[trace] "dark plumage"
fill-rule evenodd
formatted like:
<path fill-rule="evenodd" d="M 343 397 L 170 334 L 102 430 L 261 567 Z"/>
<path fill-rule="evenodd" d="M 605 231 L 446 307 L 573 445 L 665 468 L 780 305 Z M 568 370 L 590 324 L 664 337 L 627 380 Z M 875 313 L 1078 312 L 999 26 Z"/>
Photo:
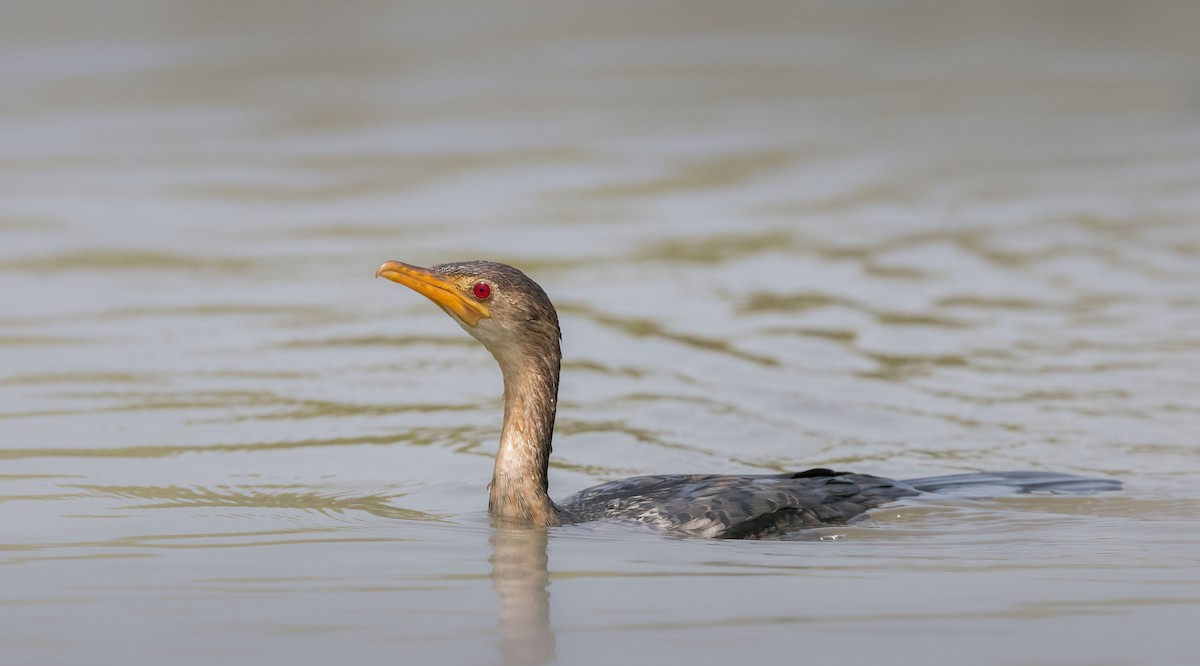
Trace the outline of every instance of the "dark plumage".
<path fill-rule="evenodd" d="M 979 497 L 1001 494 L 1040 492 L 1059 494 L 1089 493 L 1120 488 L 1120 482 L 1047 472 L 1006 472 L 950 475 L 900 481 L 883 477 L 817 468 L 802 472 L 773 475 L 669 475 L 633 477 L 591 487 L 565 498 L 559 505 L 560 512 L 572 522 L 611 519 L 635 520 L 675 534 L 727 538 L 755 538 L 790 529 L 843 523 L 865 512 L 898 499 L 934 492 Z"/>
<path fill-rule="evenodd" d="M 1118 489 L 1120 482 L 1041 472 L 1010 472 L 966 474 L 899 481 L 882 477 L 820 469 L 781 475 L 671 475 L 634 477 L 590 487 L 555 504 L 548 497 L 547 471 L 554 424 L 561 358 L 559 325 L 555 309 L 541 287 L 516 268 L 494 262 L 474 261 L 443 264 L 427 269 L 387 261 L 376 273 L 413 289 L 433 300 L 494 355 L 504 376 L 504 423 L 489 496 L 489 512 L 498 517 L 532 525 L 550 526 L 599 520 L 637 521 L 675 534 L 723 538 L 754 538 L 788 529 L 842 523 L 884 503 L 929 492 L 948 492 L 978 496 L 1018 492 L 1078 493 Z"/>

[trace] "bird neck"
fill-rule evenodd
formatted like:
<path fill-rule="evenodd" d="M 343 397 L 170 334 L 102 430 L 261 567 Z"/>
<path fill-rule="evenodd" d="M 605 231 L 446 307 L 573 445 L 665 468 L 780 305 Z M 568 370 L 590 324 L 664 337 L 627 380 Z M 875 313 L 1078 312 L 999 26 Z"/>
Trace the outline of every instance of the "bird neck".
<path fill-rule="evenodd" d="M 555 419 L 561 357 L 555 344 L 554 352 L 543 355 L 522 355 L 514 359 L 498 359 L 504 377 L 504 423 L 490 488 L 489 511 L 495 516 L 529 524 L 550 526 L 562 524 L 559 512 L 548 496 L 548 465 Z"/>

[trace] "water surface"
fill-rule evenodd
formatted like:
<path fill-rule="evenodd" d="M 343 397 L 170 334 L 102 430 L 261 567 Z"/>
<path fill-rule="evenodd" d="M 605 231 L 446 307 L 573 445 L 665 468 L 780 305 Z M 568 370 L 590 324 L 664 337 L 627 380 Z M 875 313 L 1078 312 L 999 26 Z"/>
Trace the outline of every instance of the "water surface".
<path fill-rule="evenodd" d="M 935 3 L 700 6 L 414 3 L 224 5 L 130 1 L 70 6 L 10 2 L 0 14 L 0 401 L 0 653 L 5 663 L 388 663 L 713 663 L 737 659 L 946 664 L 1194 664 L 1200 615 L 1200 185 L 1200 11 L 1178 4 L 1017 3 L 990 9 Z M 632 473 L 781 471 L 826 466 L 897 477 L 996 469 L 1042 469 L 1121 478 L 1127 489 L 1103 496 L 914 501 L 875 512 L 868 521 L 771 542 L 682 541 L 610 525 L 528 532 L 494 529 L 483 512 L 500 417 L 500 376 L 489 355 L 427 301 L 371 275 L 386 258 L 425 264 L 476 257 L 516 263 L 544 286 L 561 310 L 566 358 L 551 484 L 555 496 Z"/>

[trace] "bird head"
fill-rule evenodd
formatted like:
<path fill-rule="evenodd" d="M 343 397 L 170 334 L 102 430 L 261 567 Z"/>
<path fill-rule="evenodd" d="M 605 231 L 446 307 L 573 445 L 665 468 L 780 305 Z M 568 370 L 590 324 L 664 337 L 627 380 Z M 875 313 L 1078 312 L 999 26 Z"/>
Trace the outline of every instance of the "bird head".
<path fill-rule="evenodd" d="M 424 268 L 389 260 L 380 266 L 375 275 L 401 284 L 425 296 L 440 307 L 465 330 L 487 347 L 501 364 L 528 356 L 558 355 L 560 332 L 556 311 L 542 288 L 518 269 L 500 263 L 485 261 L 471 261 L 442 264 Z"/>

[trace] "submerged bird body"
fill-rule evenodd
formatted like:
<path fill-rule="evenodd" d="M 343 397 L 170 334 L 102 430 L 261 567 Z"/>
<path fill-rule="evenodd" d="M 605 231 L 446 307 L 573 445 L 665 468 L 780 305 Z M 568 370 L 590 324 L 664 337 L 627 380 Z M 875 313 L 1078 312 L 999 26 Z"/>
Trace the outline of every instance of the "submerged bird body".
<path fill-rule="evenodd" d="M 920 494 L 917 490 L 899 481 L 862 474 L 840 473 L 825 469 L 814 469 L 792 474 L 770 475 L 672 475 L 633 477 L 589 488 L 563 500 L 560 511 L 577 522 L 596 520 L 625 520 L 643 523 L 667 532 L 692 536 L 731 538 L 753 538 L 789 529 L 842 523 L 873 508 L 900 498 Z"/>
<path fill-rule="evenodd" d="M 640 522 L 674 534 L 720 538 L 756 538 L 793 529 L 845 523 L 867 511 L 899 499 L 932 493 L 978 498 L 1012 493 L 1085 494 L 1121 488 L 1119 482 L 1050 472 L 1019 472 L 971 473 L 903 480 L 817 468 L 795 473 L 764 475 L 669 475 L 633 477 L 591 487 L 562 500 L 559 511 L 573 522 L 597 520 L 624 520 Z"/>
<path fill-rule="evenodd" d="M 1117 489 L 1120 482 L 1044 472 L 1007 472 L 953 475 L 901 481 L 863 474 L 839 472 L 821 468 L 794 473 L 770 475 L 672 475 L 632 477 L 591 487 L 555 503 L 549 498 L 547 473 L 556 411 L 561 358 L 559 324 L 555 310 L 542 288 L 517 268 L 484 260 L 444 264 L 425 269 L 389 260 L 380 267 L 376 274 L 409 287 L 436 303 L 494 355 L 504 378 L 504 422 L 489 494 L 489 512 L 497 517 L 531 525 L 552 526 L 601 520 L 637 521 L 674 534 L 721 538 L 753 538 L 793 528 L 843 523 L 884 503 L 929 492 L 952 492 L 976 497 L 1008 492 L 1076 493 Z"/>

